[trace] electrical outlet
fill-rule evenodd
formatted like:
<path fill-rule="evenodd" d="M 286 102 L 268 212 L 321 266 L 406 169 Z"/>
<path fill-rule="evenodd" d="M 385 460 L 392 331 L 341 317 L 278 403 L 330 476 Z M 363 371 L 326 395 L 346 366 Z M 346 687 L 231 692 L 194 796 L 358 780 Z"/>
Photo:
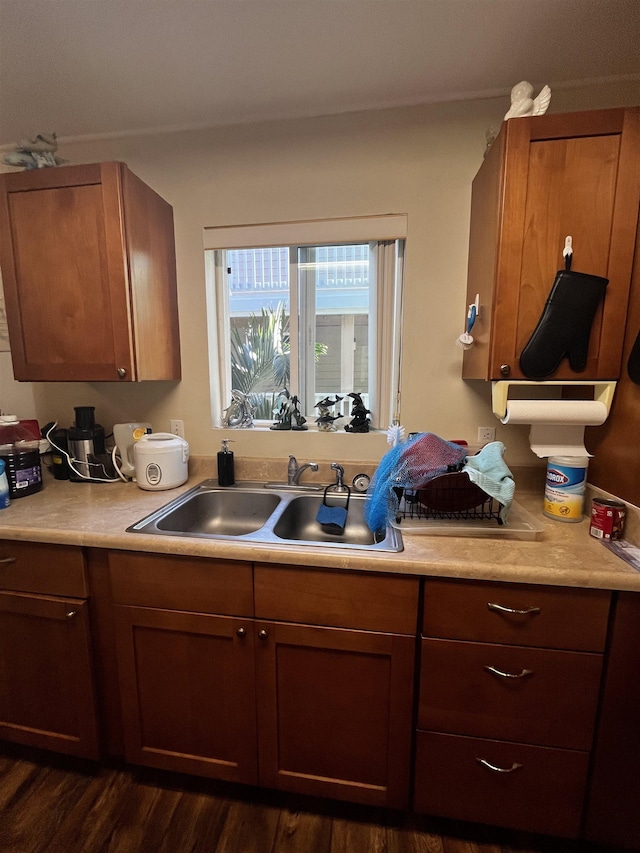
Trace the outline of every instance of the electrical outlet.
<path fill-rule="evenodd" d="M 477 436 L 478 442 L 484 445 L 495 440 L 496 432 L 495 427 L 478 427 L 478 431 Z"/>
<path fill-rule="evenodd" d="M 177 419 L 171 419 L 170 422 L 170 432 L 175 435 L 184 438 L 184 421 Z"/>

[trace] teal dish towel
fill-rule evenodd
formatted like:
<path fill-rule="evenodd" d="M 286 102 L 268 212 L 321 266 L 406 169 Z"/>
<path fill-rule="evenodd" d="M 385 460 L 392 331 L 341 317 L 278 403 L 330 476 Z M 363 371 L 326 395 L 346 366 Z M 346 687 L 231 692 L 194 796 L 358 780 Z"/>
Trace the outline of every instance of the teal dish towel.
<path fill-rule="evenodd" d="M 325 532 L 337 535 L 343 535 L 347 520 L 348 512 L 347 507 L 337 506 L 329 506 L 323 502 L 319 508 L 316 518 L 317 522 L 322 526 Z"/>
<path fill-rule="evenodd" d="M 500 515 L 503 522 L 507 521 L 515 490 L 515 485 L 511 471 L 503 460 L 505 449 L 503 442 L 496 441 L 488 444 L 476 455 L 467 457 L 462 470 L 468 474 L 470 480 L 503 505 Z"/>

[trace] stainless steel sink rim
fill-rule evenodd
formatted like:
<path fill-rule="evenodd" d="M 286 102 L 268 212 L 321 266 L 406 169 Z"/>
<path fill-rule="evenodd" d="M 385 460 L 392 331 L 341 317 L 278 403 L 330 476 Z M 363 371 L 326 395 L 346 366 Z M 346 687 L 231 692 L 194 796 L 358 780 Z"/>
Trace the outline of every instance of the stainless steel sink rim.
<path fill-rule="evenodd" d="M 403 550 L 402 536 L 399 531 L 390 526 L 387 527 L 384 538 L 378 542 L 364 544 L 344 542 L 338 535 L 335 541 L 282 538 L 275 533 L 274 529 L 291 503 L 302 496 L 317 497 L 317 490 L 303 487 L 295 489 L 286 486 L 279 488 L 270 483 L 267 494 L 277 495 L 279 502 L 261 527 L 251 532 L 230 535 L 219 533 L 163 529 L 157 525 L 181 507 L 191 501 L 196 495 L 211 492 L 221 493 L 236 492 L 247 494 L 265 494 L 265 484 L 246 481 L 231 487 L 220 487 L 215 479 L 208 479 L 175 498 L 154 512 L 127 528 L 127 532 L 132 533 L 245 542 L 258 544 L 287 545 L 347 550 L 398 552 Z M 364 501 L 364 496 L 352 495 L 351 501 Z"/>

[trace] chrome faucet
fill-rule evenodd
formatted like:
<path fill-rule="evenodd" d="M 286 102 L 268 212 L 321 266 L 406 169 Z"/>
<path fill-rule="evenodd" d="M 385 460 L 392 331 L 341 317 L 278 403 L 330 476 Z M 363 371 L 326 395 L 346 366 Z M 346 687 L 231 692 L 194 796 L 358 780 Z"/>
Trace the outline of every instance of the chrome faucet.
<path fill-rule="evenodd" d="M 346 490 L 343 480 L 344 476 L 344 469 L 341 465 L 336 462 L 332 462 L 330 468 L 336 471 L 336 480 L 335 487 L 334 491 L 341 492 Z"/>
<path fill-rule="evenodd" d="M 314 462 L 309 462 L 299 465 L 295 456 L 290 455 L 287 471 L 288 477 L 288 485 L 293 486 L 299 485 L 301 476 L 304 471 L 309 469 L 315 473 L 318 469 L 318 464 Z"/>

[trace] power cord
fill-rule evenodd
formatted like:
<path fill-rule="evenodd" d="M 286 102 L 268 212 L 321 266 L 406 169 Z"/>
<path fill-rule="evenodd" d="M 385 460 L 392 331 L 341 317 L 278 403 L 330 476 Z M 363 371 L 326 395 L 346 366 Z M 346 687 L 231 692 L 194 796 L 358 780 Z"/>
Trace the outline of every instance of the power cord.
<path fill-rule="evenodd" d="M 118 474 L 120 479 L 126 482 L 130 481 L 128 477 L 124 474 L 118 464 L 117 460 L 118 456 L 122 459 L 119 449 L 115 444 L 111 452 L 112 463 L 114 468 Z"/>

